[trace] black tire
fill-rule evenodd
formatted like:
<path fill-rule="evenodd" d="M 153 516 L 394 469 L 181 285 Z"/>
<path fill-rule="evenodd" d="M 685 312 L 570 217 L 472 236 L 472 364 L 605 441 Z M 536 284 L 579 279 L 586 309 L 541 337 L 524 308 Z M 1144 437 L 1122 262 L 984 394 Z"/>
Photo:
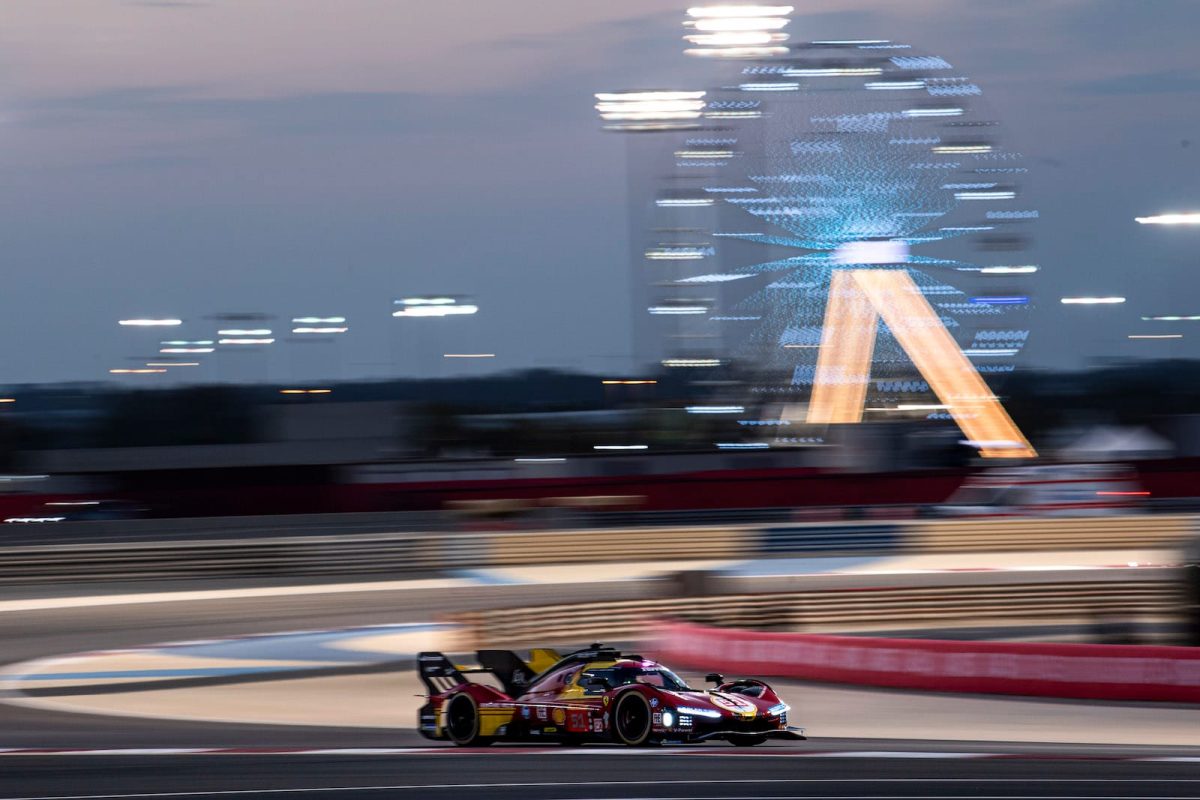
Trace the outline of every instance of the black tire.
<path fill-rule="evenodd" d="M 480 736 L 480 716 L 477 702 L 470 694 L 462 693 L 453 696 L 447 701 L 444 722 L 445 735 L 457 746 L 484 746 L 492 744 L 492 738 Z"/>
<path fill-rule="evenodd" d="M 765 743 L 769 737 L 763 735 L 761 736 L 732 736 L 728 739 L 733 745 L 741 747 L 747 747 L 759 745 Z"/>
<path fill-rule="evenodd" d="M 644 695 L 636 691 L 626 691 L 617 698 L 613 706 L 612 719 L 612 728 L 614 737 L 617 742 L 629 746 L 643 746 L 649 743 L 652 731 L 652 713 L 650 704 Z"/>

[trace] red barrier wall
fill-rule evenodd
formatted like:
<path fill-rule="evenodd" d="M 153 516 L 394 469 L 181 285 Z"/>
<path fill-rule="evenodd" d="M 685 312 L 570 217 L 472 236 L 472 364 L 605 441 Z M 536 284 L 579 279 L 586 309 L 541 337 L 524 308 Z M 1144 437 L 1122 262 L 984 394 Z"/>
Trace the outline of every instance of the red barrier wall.
<path fill-rule="evenodd" d="M 683 623 L 661 622 L 654 625 L 655 654 L 667 663 L 731 674 L 787 678 L 935 691 L 1008 694 L 1066 698 L 1200 703 L 1200 648 L 1154 646 L 975 642 L 813 635 L 714 628 Z"/>

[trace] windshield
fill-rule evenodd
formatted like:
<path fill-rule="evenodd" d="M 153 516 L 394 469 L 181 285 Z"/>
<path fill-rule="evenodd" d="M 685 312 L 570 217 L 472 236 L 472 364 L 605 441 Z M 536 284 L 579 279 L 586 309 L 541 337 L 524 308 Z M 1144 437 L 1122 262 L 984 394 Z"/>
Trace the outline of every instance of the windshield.
<path fill-rule="evenodd" d="M 614 688 L 628 684 L 639 683 L 653 686 L 672 691 L 691 691 L 685 682 L 669 670 L 661 667 L 651 668 L 627 667 L 615 667 L 606 669 L 589 670 L 587 674 L 605 679 L 610 686 Z"/>

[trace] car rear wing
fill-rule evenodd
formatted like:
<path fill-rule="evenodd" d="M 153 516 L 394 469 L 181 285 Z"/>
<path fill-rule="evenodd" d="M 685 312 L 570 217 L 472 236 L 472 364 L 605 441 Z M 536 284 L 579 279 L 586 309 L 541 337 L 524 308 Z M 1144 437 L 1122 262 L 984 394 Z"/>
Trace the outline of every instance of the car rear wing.
<path fill-rule="evenodd" d="M 430 695 L 441 694 L 468 682 L 467 673 L 487 673 L 495 676 L 510 697 L 517 697 L 524 693 L 537 675 L 557 663 L 559 656 L 555 651 L 548 649 L 534 649 L 529 664 L 514 652 L 506 650 L 480 650 L 475 653 L 479 667 L 469 667 L 455 664 L 441 652 L 423 652 L 418 654 L 418 667 L 420 676 Z"/>
<path fill-rule="evenodd" d="M 417 662 L 419 675 L 431 696 L 443 693 L 468 682 L 462 670 L 454 664 L 442 653 L 429 651 L 418 653 Z"/>

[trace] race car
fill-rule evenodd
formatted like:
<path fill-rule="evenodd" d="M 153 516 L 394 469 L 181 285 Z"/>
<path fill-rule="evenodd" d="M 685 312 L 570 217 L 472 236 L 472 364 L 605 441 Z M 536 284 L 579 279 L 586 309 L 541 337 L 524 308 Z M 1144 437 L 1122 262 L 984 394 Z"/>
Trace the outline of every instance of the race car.
<path fill-rule="evenodd" d="M 458 666 L 440 652 L 423 652 L 418 655 L 419 674 L 427 689 L 428 701 L 418 712 L 418 729 L 426 738 L 450 741 L 459 746 L 486 746 L 498 741 L 582 743 L 611 742 L 632 746 L 724 740 L 741 747 L 760 744 L 771 738 L 804 739 L 803 729 L 788 726 L 788 707 L 765 682 L 752 679 L 727 680 L 717 673 L 706 676 L 714 689 L 693 689 L 665 666 L 639 656 L 598 644 L 561 656 L 549 649 L 532 650 L 528 663 L 510 650 L 481 650 L 476 653 L 478 666 Z M 487 683 L 467 679 L 474 672 L 490 676 Z"/>

